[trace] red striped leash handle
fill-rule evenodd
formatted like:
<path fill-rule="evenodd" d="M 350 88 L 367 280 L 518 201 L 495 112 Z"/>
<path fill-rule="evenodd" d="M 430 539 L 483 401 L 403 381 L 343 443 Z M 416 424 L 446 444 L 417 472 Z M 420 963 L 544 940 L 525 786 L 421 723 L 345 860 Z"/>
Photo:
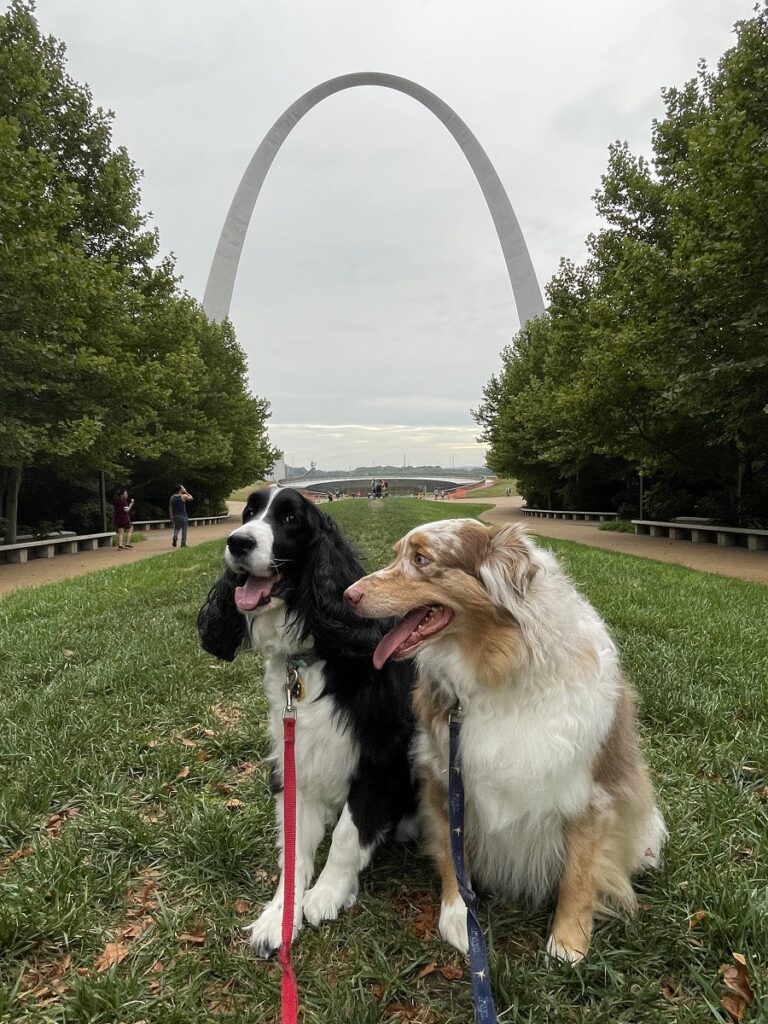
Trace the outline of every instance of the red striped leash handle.
<path fill-rule="evenodd" d="M 282 924 L 282 938 L 278 959 L 282 969 L 281 990 L 281 1024 L 298 1024 L 298 989 L 291 958 L 291 948 L 293 937 L 295 894 L 296 805 L 295 741 L 296 713 L 293 703 L 293 687 L 295 683 L 290 668 L 286 685 L 286 704 L 283 714 L 283 739 L 284 743 L 283 774 L 284 894 Z"/>

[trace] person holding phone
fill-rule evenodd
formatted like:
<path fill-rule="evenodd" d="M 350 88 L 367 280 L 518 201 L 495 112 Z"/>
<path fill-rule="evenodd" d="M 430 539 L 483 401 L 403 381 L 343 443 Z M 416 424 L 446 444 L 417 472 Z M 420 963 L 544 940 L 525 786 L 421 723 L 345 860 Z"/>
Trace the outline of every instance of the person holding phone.
<path fill-rule="evenodd" d="M 134 504 L 134 499 L 129 499 L 127 489 L 119 493 L 114 502 L 114 526 L 117 531 L 118 551 L 134 547 L 130 542 L 132 534 L 132 524 L 130 513 Z"/>
<path fill-rule="evenodd" d="M 187 511 L 187 503 L 193 500 L 193 496 L 186 490 L 183 484 L 179 484 L 175 493 L 171 496 L 169 506 L 169 517 L 173 524 L 172 548 L 177 546 L 179 533 L 181 533 L 181 547 L 187 546 L 187 533 L 189 522 Z"/>

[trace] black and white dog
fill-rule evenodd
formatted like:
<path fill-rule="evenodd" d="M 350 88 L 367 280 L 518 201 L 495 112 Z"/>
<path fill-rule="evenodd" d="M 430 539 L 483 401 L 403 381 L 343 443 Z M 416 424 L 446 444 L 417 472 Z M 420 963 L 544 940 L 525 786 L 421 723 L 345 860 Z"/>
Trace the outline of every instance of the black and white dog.
<path fill-rule="evenodd" d="M 285 687 L 289 668 L 298 665 L 302 682 L 295 692 L 297 808 L 295 937 L 304 916 L 312 925 L 336 918 L 340 910 L 355 903 L 359 874 L 382 839 L 395 829 L 406 838 L 415 824 L 416 806 L 409 755 L 414 726 L 410 703 L 412 674 L 408 664 L 393 662 L 380 671 L 373 669 L 372 652 L 391 623 L 360 620 L 343 599 L 344 590 L 365 573 L 334 521 L 293 489 L 270 488 L 251 493 L 243 513 L 243 524 L 228 537 L 225 557 L 229 568 L 212 588 L 197 620 L 203 648 L 217 657 L 232 661 L 239 649 L 260 651 L 264 658 L 264 687 L 268 701 L 273 785 L 279 833 L 281 877 L 277 893 L 250 928 L 250 943 L 260 956 L 269 956 L 280 946 L 283 896 L 282 819 L 282 714 L 286 701 Z M 325 866 L 311 889 L 316 851 L 326 829 L 338 817 Z"/>

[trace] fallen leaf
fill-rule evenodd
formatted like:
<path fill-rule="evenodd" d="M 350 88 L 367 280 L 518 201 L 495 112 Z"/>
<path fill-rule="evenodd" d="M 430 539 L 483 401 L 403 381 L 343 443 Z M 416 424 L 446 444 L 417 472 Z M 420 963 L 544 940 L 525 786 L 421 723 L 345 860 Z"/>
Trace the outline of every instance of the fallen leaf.
<path fill-rule="evenodd" d="M 227 795 L 232 792 L 232 788 L 230 785 L 223 783 L 215 783 L 211 785 L 215 791 L 222 795 Z"/>
<path fill-rule="evenodd" d="M 241 915 L 248 914 L 251 909 L 251 904 L 247 899 L 239 898 L 234 903 L 234 909 L 237 914 Z"/>
<path fill-rule="evenodd" d="M 740 1023 L 743 1019 L 744 1013 L 747 1004 L 742 998 L 736 995 L 728 993 L 722 997 L 720 1001 L 722 1006 L 726 1010 L 733 1020 Z"/>
<path fill-rule="evenodd" d="M 23 847 L 8 855 L 0 861 L 0 872 L 4 871 L 9 865 L 17 860 L 31 856 L 36 852 L 32 847 Z"/>
<path fill-rule="evenodd" d="M 187 765 L 181 768 L 176 777 L 178 780 L 185 779 L 190 775 L 190 769 Z"/>
<path fill-rule="evenodd" d="M 738 952 L 732 952 L 733 958 L 740 964 L 746 967 L 747 962 L 746 957 L 742 954 Z"/>
<path fill-rule="evenodd" d="M 63 811 L 54 814 L 43 824 L 43 829 L 52 835 L 59 835 L 68 821 L 79 815 L 81 812 L 79 808 L 75 807 L 70 807 Z"/>
<path fill-rule="evenodd" d="M 202 763 L 210 760 L 212 756 L 210 752 L 202 748 L 197 750 L 195 757 L 197 761 Z"/>
<path fill-rule="evenodd" d="M 238 724 L 242 716 L 242 711 L 236 708 L 230 707 L 220 704 L 214 704 L 211 709 L 212 713 L 221 725 L 231 728 Z"/>
<path fill-rule="evenodd" d="M 152 974 L 159 974 L 163 972 L 165 968 L 163 962 L 158 959 L 152 965 L 149 970 Z"/>
<path fill-rule="evenodd" d="M 179 737 L 179 741 L 184 745 L 188 747 L 191 747 L 195 748 L 200 745 L 196 741 L 186 737 Z"/>
<path fill-rule="evenodd" d="M 139 937 L 143 933 L 149 922 L 137 922 L 122 930 L 119 935 L 120 940 L 130 941 Z"/>
<path fill-rule="evenodd" d="M 384 1017 L 390 1020 L 398 1022 L 412 1022 L 412 1024 L 439 1024 L 439 1018 L 434 1012 L 423 1006 L 407 1006 L 401 1003 L 396 1002 L 388 1005 L 383 1011 Z"/>
<path fill-rule="evenodd" d="M 463 977 L 464 972 L 462 967 L 456 964 L 450 964 L 439 967 L 439 973 L 447 980 L 457 980 Z"/>
<path fill-rule="evenodd" d="M 231 810 L 238 810 L 246 805 L 243 801 L 237 798 L 233 798 L 226 801 L 225 804 L 226 807 Z"/>
<path fill-rule="evenodd" d="M 94 965 L 97 973 L 102 973 L 111 967 L 120 963 L 128 954 L 129 950 L 128 946 L 117 942 L 106 943 L 105 948 L 96 960 Z"/>
<path fill-rule="evenodd" d="M 697 927 L 699 923 L 709 915 L 705 910 L 701 909 L 695 912 L 689 919 L 688 924 L 689 930 Z"/>
<path fill-rule="evenodd" d="M 746 966 L 739 961 L 738 966 L 728 965 L 722 965 L 720 969 L 726 987 L 735 993 L 747 1002 L 751 1002 L 754 997 L 754 993 L 751 987 Z"/>
<path fill-rule="evenodd" d="M 183 932 L 177 935 L 178 941 L 186 943 L 200 945 L 205 943 L 205 934 L 201 931 L 197 931 L 195 932 Z"/>
<path fill-rule="evenodd" d="M 436 961 L 432 961 L 424 966 L 419 972 L 416 976 L 417 979 L 421 979 L 425 977 L 434 972 L 437 966 Z"/>
<path fill-rule="evenodd" d="M 70 649 L 63 649 L 62 653 L 66 658 L 70 658 L 74 656 L 75 652 L 74 650 Z"/>

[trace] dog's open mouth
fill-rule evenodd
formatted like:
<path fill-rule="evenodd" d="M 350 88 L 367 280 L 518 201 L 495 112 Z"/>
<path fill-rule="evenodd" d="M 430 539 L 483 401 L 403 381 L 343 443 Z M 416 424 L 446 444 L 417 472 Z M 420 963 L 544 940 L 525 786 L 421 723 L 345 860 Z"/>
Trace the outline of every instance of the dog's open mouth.
<path fill-rule="evenodd" d="M 250 611 L 270 603 L 272 590 L 280 579 L 277 573 L 267 577 L 248 576 L 245 583 L 235 589 L 234 598 L 237 608 L 242 611 Z"/>
<path fill-rule="evenodd" d="M 442 631 L 454 618 L 454 613 L 451 609 L 441 606 L 423 606 L 413 610 L 381 639 L 374 652 L 373 662 L 376 669 L 381 669 L 390 657 L 400 658 L 406 656 L 416 647 L 426 639 Z"/>

